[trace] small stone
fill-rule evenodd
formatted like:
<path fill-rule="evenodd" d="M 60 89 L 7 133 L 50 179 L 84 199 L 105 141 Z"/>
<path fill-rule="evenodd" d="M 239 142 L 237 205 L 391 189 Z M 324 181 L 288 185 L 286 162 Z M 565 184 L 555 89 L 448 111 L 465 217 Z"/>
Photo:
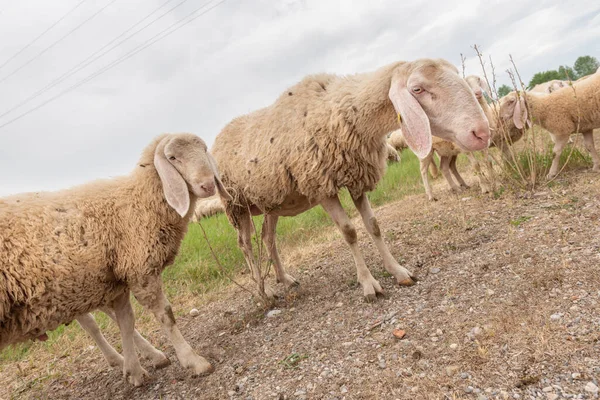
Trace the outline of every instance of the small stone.
<path fill-rule="evenodd" d="M 406 333 L 404 330 L 398 329 L 394 329 L 392 333 L 394 334 L 392 335 L 398 339 L 402 339 L 405 337 Z"/>
<path fill-rule="evenodd" d="M 543 392 L 548 393 L 553 391 L 553 387 L 549 386 L 545 387 L 542 390 Z"/>
<path fill-rule="evenodd" d="M 438 337 L 434 336 L 432 338 L 431 336 L 431 340 L 432 342 L 436 342 L 440 339 Z"/>
<path fill-rule="evenodd" d="M 347 393 L 348 391 L 348 389 L 346 385 L 342 385 L 340 388 L 340 392 L 343 394 Z"/>
<path fill-rule="evenodd" d="M 471 393 L 473 392 L 473 388 L 472 386 L 468 386 L 464 389 L 465 393 Z"/>
<path fill-rule="evenodd" d="M 344 303 L 340 302 L 336 304 L 336 307 L 339 308 L 343 306 L 343 304 Z"/>
<path fill-rule="evenodd" d="M 450 349 L 454 350 L 458 348 L 458 344 L 454 343 L 453 343 L 449 345 Z"/>
<path fill-rule="evenodd" d="M 556 314 L 552 314 L 550 317 L 551 320 L 556 321 L 562 318 L 563 314 L 561 313 L 554 313 Z"/>
<path fill-rule="evenodd" d="M 577 372 L 575 372 L 571 374 L 572 379 L 577 380 L 577 379 L 581 379 L 581 374 Z"/>
<path fill-rule="evenodd" d="M 463 373 L 465 372 L 461 373 L 460 378 L 462 379 L 466 379 L 470 376 L 469 375 L 468 373 Z"/>
<path fill-rule="evenodd" d="M 482 331 L 482 330 L 480 327 L 476 326 L 468 333 L 467 332 L 467 336 L 470 340 L 474 340 L 477 337 L 481 335 Z"/>
<path fill-rule="evenodd" d="M 442 336 L 443 335 L 443 331 L 441 329 L 437 329 L 436 331 L 436 335 L 438 336 Z"/>
<path fill-rule="evenodd" d="M 459 367 L 457 366 L 452 365 L 445 368 L 445 371 L 448 377 L 452 376 L 458 371 Z"/>
<path fill-rule="evenodd" d="M 486 293 L 488 296 L 492 296 L 496 293 L 491 289 L 487 289 L 486 292 Z"/>
<path fill-rule="evenodd" d="M 480 394 L 477 396 L 477 400 L 488 400 L 488 397 L 482 394 Z"/>
<path fill-rule="evenodd" d="M 440 272 L 440 268 L 434 267 L 429 269 L 430 273 L 435 274 L 439 273 Z"/>
<path fill-rule="evenodd" d="M 269 311 L 266 316 L 269 318 L 271 318 L 275 317 L 280 314 L 283 311 L 276 309 Z"/>
<path fill-rule="evenodd" d="M 597 386 L 592 382 L 589 382 L 585 385 L 584 390 L 590 393 L 598 393 L 599 390 Z"/>
<path fill-rule="evenodd" d="M 200 313 L 198 309 L 194 308 L 190 310 L 189 314 L 193 317 L 197 317 Z"/>
<path fill-rule="evenodd" d="M 559 395 L 555 393 L 547 393 L 546 395 L 546 399 L 549 400 L 557 400 L 559 397 Z"/>

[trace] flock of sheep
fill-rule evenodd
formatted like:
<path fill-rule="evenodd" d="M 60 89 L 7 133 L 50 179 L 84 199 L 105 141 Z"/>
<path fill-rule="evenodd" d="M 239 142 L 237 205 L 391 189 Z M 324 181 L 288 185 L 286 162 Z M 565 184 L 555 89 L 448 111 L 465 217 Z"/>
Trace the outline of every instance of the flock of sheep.
<path fill-rule="evenodd" d="M 213 372 L 210 363 L 194 352 L 177 327 L 171 306 L 162 291 L 161 272 L 174 261 L 198 200 L 218 194 L 228 218 L 238 232 L 238 243 L 253 274 L 260 281 L 260 270 L 252 248 L 252 215 L 265 214 L 261 235 L 274 266 L 277 281 L 289 287 L 299 282 L 284 270 L 276 245 L 276 227 L 279 216 L 294 216 L 320 204 L 336 224 L 352 252 L 360 285 L 369 302 L 382 292 L 379 282 L 370 274 L 358 245 L 356 230 L 340 204 L 338 192 L 347 187 L 366 228 L 381 255 L 384 267 L 400 285 L 413 285 L 413 274 L 393 259 L 365 193 L 373 190 L 384 174 L 390 147 L 409 147 L 421 160 L 421 170 L 428 197 L 433 198 L 426 176 L 434 151 L 440 155 L 440 170 L 453 188 L 452 172 L 460 185 L 466 185 L 456 169 L 456 156 L 462 151 L 470 155 L 480 176 L 484 175 L 471 153 L 495 146 L 504 151 L 519 138 L 532 119 L 550 132 L 555 143 L 555 158 L 549 174 L 556 174 L 560 154 L 571 133 L 581 132 L 594 161 L 594 170 L 600 170 L 600 160 L 593 144 L 592 129 L 600 127 L 600 72 L 551 93 L 512 92 L 497 103 L 487 104 L 482 91 L 490 91 L 480 77 L 461 78 L 456 67 L 442 59 L 422 59 L 411 62 L 396 62 L 372 72 L 343 77 L 330 74 L 311 75 L 284 91 L 272 105 L 232 120 L 217 136 L 210 154 L 203 140 L 192 134 L 164 134 L 154 139 L 144 150 L 140 159 L 129 176 L 92 183 L 55 193 L 29 193 L 0 198 L 0 348 L 26 340 L 47 340 L 46 332 L 75 319 L 93 337 L 110 365 L 119 367 L 130 384 L 141 385 L 147 372 L 142 368 L 136 350 L 156 367 L 169 365 L 169 359 L 136 332 L 129 293 L 154 314 L 174 348 L 179 362 L 197 375 Z M 119 354 L 104 338 L 90 312 L 100 309 L 117 322 L 121 333 L 123 354 Z M 481 178 L 482 191 L 490 190 Z"/>

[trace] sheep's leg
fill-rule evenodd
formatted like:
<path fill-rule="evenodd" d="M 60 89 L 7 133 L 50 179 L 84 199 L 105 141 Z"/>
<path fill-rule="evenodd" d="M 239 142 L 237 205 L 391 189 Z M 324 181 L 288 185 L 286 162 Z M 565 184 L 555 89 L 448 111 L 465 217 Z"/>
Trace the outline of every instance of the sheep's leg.
<path fill-rule="evenodd" d="M 439 172 L 433 155 L 432 153 L 431 161 L 429 167 L 429 172 L 430 172 L 433 179 L 437 179 L 438 175 L 439 177 Z"/>
<path fill-rule="evenodd" d="M 273 263 L 276 275 L 277 282 L 282 283 L 288 288 L 299 284 L 297 280 L 292 276 L 286 273 L 281 262 L 276 245 L 276 228 L 278 220 L 278 216 L 269 214 L 265 214 L 262 229 L 262 238 L 266 246 L 269 253 L 269 256 Z"/>
<path fill-rule="evenodd" d="M 590 154 L 592 158 L 593 162 L 593 171 L 600 172 L 600 158 L 595 147 L 593 137 L 593 129 L 582 133 L 584 141 L 584 144 L 587 150 Z"/>
<path fill-rule="evenodd" d="M 454 176 L 455 176 L 461 187 L 465 188 L 469 188 L 470 186 L 466 184 L 466 183 L 461 176 L 458 171 L 456 166 L 457 156 L 453 156 L 450 158 L 450 162 L 449 166 Z M 470 153 L 469 153 L 467 154 L 472 154 Z"/>
<path fill-rule="evenodd" d="M 124 376 L 128 381 L 138 387 L 143 383 L 144 377 L 148 375 L 146 371 L 142 368 L 135 350 L 133 337 L 134 327 L 134 315 L 129 298 L 129 291 L 127 291 L 114 300 L 112 308 L 114 309 L 122 340 L 123 358 L 123 372 Z"/>
<path fill-rule="evenodd" d="M 364 224 L 367 230 L 370 234 L 383 259 L 385 269 L 396 278 L 396 280 L 399 285 L 408 286 L 413 285 L 412 274 L 405 268 L 399 265 L 399 264 L 390 252 L 385 242 L 381 236 L 381 232 L 367 196 L 363 193 L 359 198 L 353 200 L 355 205 L 361 215 Z"/>
<path fill-rule="evenodd" d="M 152 363 L 154 367 L 158 369 L 166 367 L 171 363 L 164 353 L 160 351 L 150 344 L 138 331 L 134 329 L 133 337 L 135 345 L 143 358 L 148 360 Z M 101 311 L 108 315 L 112 320 L 116 322 L 116 317 L 113 310 L 107 307 L 102 307 Z"/>
<path fill-rule="evenodd" d="M 138 301 L 145 307 L 152 311 L 158 321 L 162 326 L 164 332 L 174 347 L 177 357 L 183 367 L 192 369 L 195 375 L 201 375 L 213 372 L 214 369 L 208 361 L 194 352 L 192 348 L 183 337 L 176 324 L 175 318 L 170 304 L 164 295 L 162 288 L 162 284 L 160 276 L 143 276 L 143 282 L 136 282 L 131 285 L 131 290 Z"/>
<path fill-rule="evenodd" d="M 253 253 L 252 241 L 253 223 L 249 213 L 244 213 L 238 217 L 238 246 L 242 249 L 245 259 L 254 279 L 260 290 L 262 284 L 262 289 L 268 298 L 275 298 L 275 293 L 268 285 L 263 278 L 259 265 L 258 265 Z"/>
<path fill-rule="evenodd" d="M 107 342 L 95 320 L 92 314 L 88 313 L 75 318 L 80 325 L 93 339 L 96 343 L 103 354 L 106 360 L 111 367 L 116 367 L 123 368 L 123 357 Z"/>
<path fill-rule="evenodd" d="M 473 153 L 474 152 L 467 152 L 466 154 L 475 170 L 475 175 L 477 176 L 480 186 L 482 193 L 487 193 L 490 191 L 482 172 L 481 167 L 479 162 Z"/>
<path fill-rule="evenodd" d="M 440 156 L 440 169 L 442 173 L 442 174 L 448 183 L 452 191 L 456 192 L 460 191 L 460 189 L 456 184 L 453 179 L 450 173 L 449 167 L 450 165 L 451 157 L 444 156 Z"/>
<path fill-rule="evenodd" d="M 427 169 L 428 170 L 429 165 L 433 164 L 433 152 L 430 152 L 424 159 L 420 160 L 420 171 L 423 184 L 429 201 L 434 201 L 438 200 L 433 196 L 431 186 L 429 182 Z"/>
<path fill-rule="evenodd" d="M 554 142 L 553 155 L 554 156 L 550 170 L 547 176 L 548 179 L 555 177 L 558 172 L 560 162 L 560 158 L 563 150 L 569 139 L 569 135 L 551 135 Z"/>
<path fill-rule="evenodd" d="M 352 223 L 346 214 L 341 204 L 337 195 L 332 197 L 326 198 L 321 201 L 322 206 L 332 219 L 341 232 L 351 251 L 355 262 L 357 273 L 357 279 L 363 289 L 364 295 L 367 301 L 372 301 L 376 299 L 376 293 L 383 293 L 382 289 L 378 281 L 374 279 L 367 267 L 358 247 L 357 238 L 357 233 Z"/>

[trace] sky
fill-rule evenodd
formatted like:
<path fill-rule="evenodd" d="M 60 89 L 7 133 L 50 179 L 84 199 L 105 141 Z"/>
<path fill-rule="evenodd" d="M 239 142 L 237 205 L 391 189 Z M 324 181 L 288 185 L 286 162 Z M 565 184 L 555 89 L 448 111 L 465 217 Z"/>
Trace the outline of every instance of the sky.
<path fill-rule="evenodd" d="M 93 0 L 0 0 L 0 163 L 0 196 L 23 192 L 60 189 L 91 180 L 127 174 L 133 169 L 141 152 L 154 136 L 166 132 L 193 132 L 201 137 L 211 146 L 217 133 L 233 118 L 270 104 L 288 87 L 306 75 L 321 72 L 348 74 L 373 70 L 391 62 L 426 57 L 442 57 L 461 67 L 461 52 L 465 57 L 466 74 L 481 74 L 481 67 L 472 46 L 478 44 L 488 65 L 491 55 L 497 77 L 497 84 L 510 83 L 506 72 L 511 54 L 525 83 L 536 72 L 573 64 L 578 55 L 600 56 L 600 4 L 597 0 L 559 1 L 433 0 L 404 2 L 396 0 Z M 114 63 L 149 42 L 189 15 L 199 17 L 119 63 Z M 123 36 L 119 36 L 140 21 L 144 20 Z"/>

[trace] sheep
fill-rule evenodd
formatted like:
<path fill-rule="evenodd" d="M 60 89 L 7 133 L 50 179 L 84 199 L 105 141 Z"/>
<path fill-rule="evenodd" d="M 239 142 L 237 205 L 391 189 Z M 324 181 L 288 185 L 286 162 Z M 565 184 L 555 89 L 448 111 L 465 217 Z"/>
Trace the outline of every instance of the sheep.
<path fill-rule="evenodd" d="M 358 279 L 367 301 L 373 301 L 383 291 L 368 269 L 358 247 L 356 230 L 340 204 L 338 192 L 346 186 L 383 260 L 384 266 L 400 285 L 413 285 L 413 274 L 396 262 L 382 238 L 381 231 L 365 193 L 373 190 L 385 172 L 387 151 L 386 136 L 400 124 L 409 147 L 421 158 L 430 152 L 432 133 L 457 142 L 468 151 L 485 148 L 489 138 L 488 124 L 467 85 L 458 75 L 458 69 L 444 60 L 421 59 L 413 62 L 395 62 L 373 72 L 341 77 L 330 74 L 311 75 L 284 91 L 272 105 L 234 119 L 217 135 L 212 150 L 222 175 L 223 182 L 234 194 L 234 200 L 224 201 L 225 210 L 229 220 L 238 232 L 238 242 L 256 281 L 262 282 L 260 271 L 254 261 L 251 240 L 252 224 L 251 215 L 265 214 L 262 237 L 274 266 L 277 281 L 289 287 L 297 284 L 297 280 L 283 269 L 275 243 L 275 230 L 279 216 L 294 216 L 320 204 L 330 216 L 342 234 L 353 255 Z M 267 286 L 264 291 L 271 296 L 274 292 Z"/>
<path fill-rule="evenodd" d="M 392 146 L 388 143 L 387 145 L 386 143 L 387 153 L 387 160 L 390 162 L 399 162 L 400 160 L 400 156 L 397 150 Z"/>
<path fill-rule="evenodd" d="M 99 181 L 62 191 L 25 196 L 20 200 L 8 199 L 0 200 L 0 347 L 35 338 L 46 339 L 45 332 L 75 319 L 99 341 L 99 331 L 88 313 L 99 308 L 115 316 L 121 332 L 124 377 L 135 386 L 141 385 L 147 372 L 141 367 L 133 342 L 147 356 L 146 346 L 134 332 L 134 317 L 129 298 L 131 291 L 142 305 L 152 311 L 173 345 L 180 363 L 197 374 L 211 373 L 213 369 L 210 363 L 196 354 L 180 333 L 175 321 L 172 309 L 162 290 L 161 271 L 173 262 L 185 233 L 197 199 L 213 195 L 216 189 L 224 199 L 228 196 L 219 178 L 215 163 L 202 140 L 193 134 L 164 134 L 156 138 L 145 148 L 139 161 L 130 175 L 110 180 Z"/>
<path fill-rule="evenodd" d="M 513 126 L 521 130 L 526 123 L 530 124 L 532 120 L 550 133 L 554 146 L 553 152 L 554 156 L 547 178 L 550 179 L 557 176 L 561 154 L 572 133 L 582 133 L 585 146 L 593 160 L 593 171 L 600 171 L 600 158 L 595 148 L 593 137 L 593 130 L 600 127 L 600 74 L 597 73 L 582 81 L 574 83 L 572 87 L 563 88 L 547 95 L 529 92 L 512 92 L 503 98 L 500 104 L 500 113 L 502 118 L 512 117 Z M 534 118 L 529 117 L 529 111 Z"/>
<path fill-rule="evenodd" d="M 565 87 L 569 87 L 569 82 L 561 80 L 552 80 L 547 82 L 539 84 L 530 89 L 529 92 L 550 93 Z"/>
<path fill-rule="evenodd" d="M 219 214 L 224 212 L 224 208 L 220 198 L 218 195 L 216 195 L 203 199 L 198 199 L 192 221 L 196 222 L 203 218 Z"/>

